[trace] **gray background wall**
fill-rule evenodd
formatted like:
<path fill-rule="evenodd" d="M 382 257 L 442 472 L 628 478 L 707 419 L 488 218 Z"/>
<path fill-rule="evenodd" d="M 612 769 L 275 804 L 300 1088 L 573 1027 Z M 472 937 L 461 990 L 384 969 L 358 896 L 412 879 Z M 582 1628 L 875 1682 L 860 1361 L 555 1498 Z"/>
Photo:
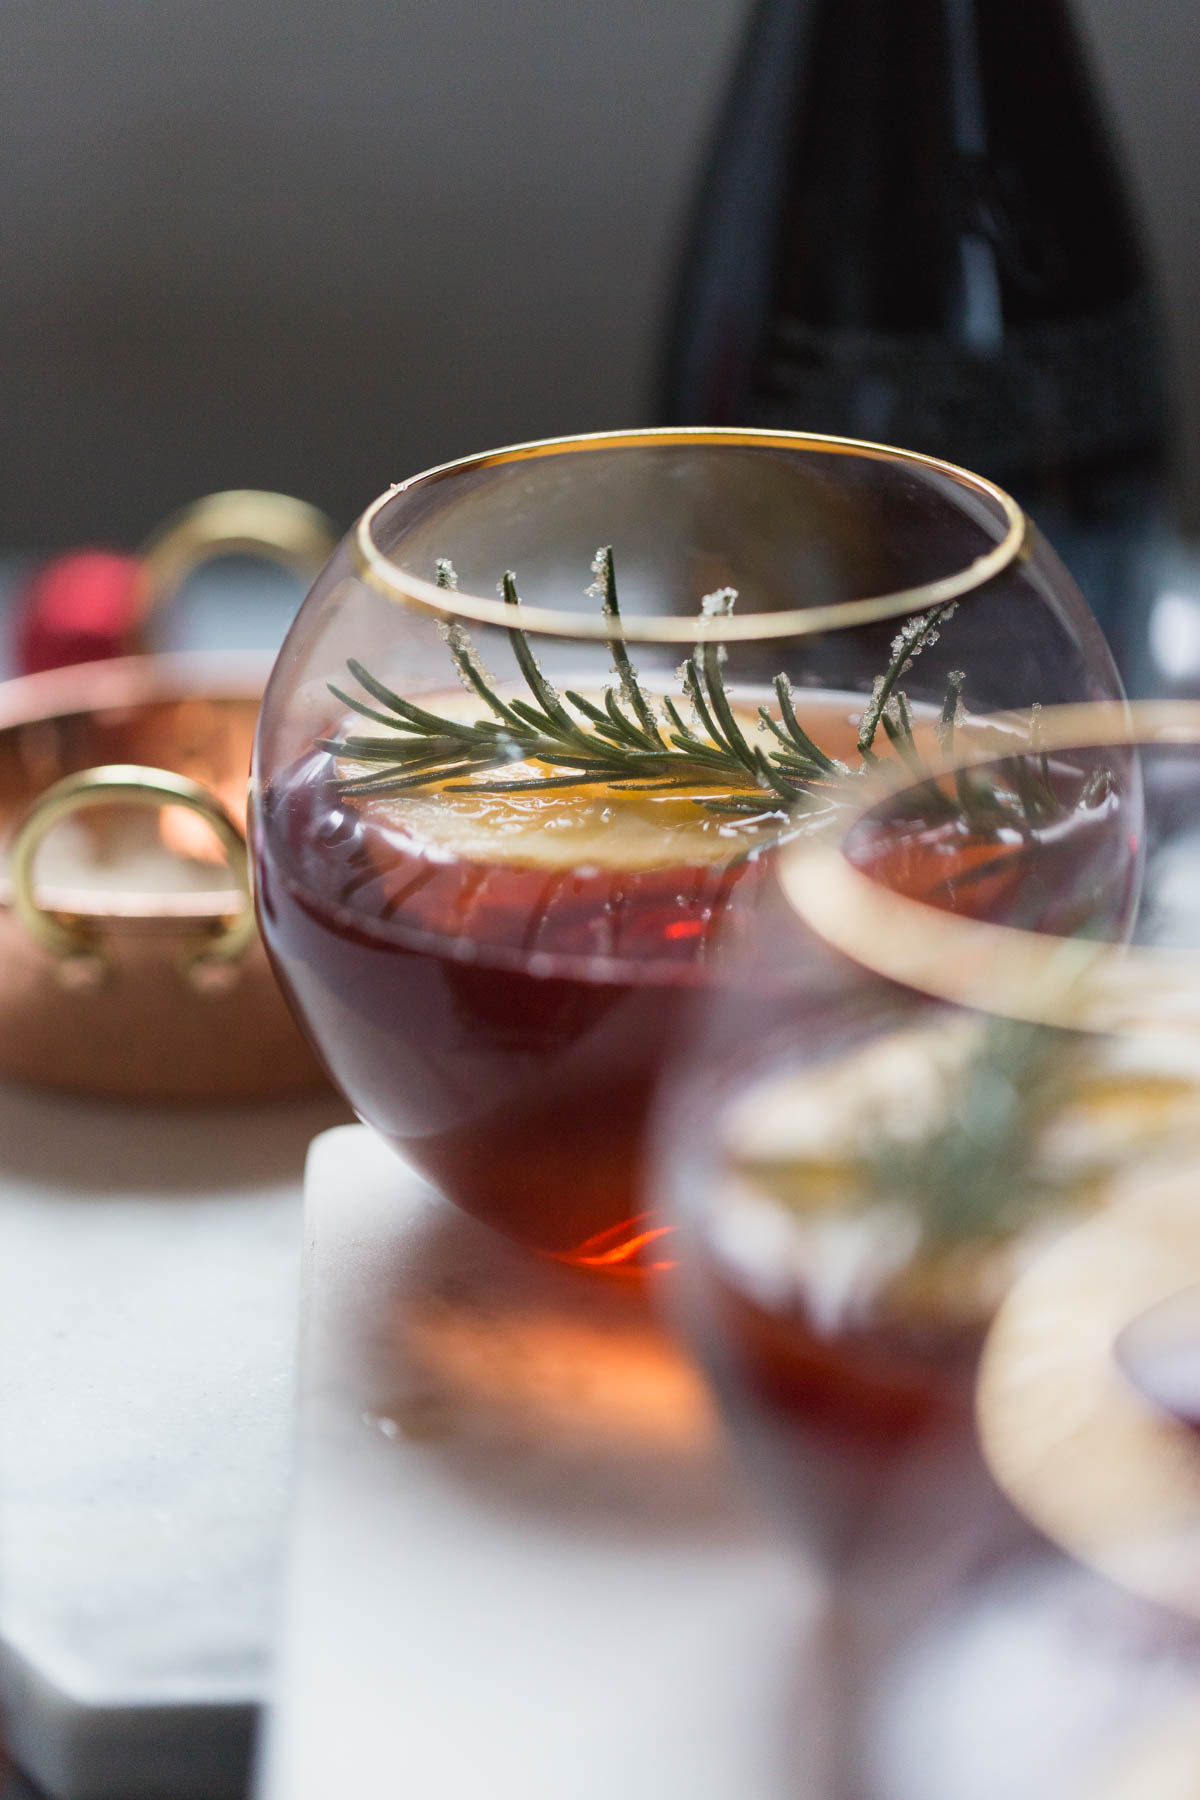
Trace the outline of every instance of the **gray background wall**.
<path fill-rule="evenodd" d="M 100 537 L 134 542 L 170 506 L 210 487 L 250 482 L 302 491 L 347 518 L 387 481 L 447 456 L 518 437 L 641 421 L 647 414 L 647 377 L 680 209 L 746 0 L 225 0 L 6 0 L 0 83 L 0 549 Z M 1177 353 L 1185 486 L 1192 523 L 1200 520 L 1200 150 L 1193 100 L 1200 68 L 1200 5 L 1194 0 L 1079 0 L 1120 125 L 1163 282 Z"/>

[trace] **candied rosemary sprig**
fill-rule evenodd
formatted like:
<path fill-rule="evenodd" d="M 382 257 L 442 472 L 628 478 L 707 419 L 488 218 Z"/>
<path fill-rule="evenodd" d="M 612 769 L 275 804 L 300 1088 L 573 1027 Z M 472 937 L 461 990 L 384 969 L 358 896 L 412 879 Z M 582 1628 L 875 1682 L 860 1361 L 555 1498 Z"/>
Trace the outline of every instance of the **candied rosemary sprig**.
<path fill-rule="evenodd" d="M 869 1136 L 863 1147 L 863 1188 L 885 1202 L 901 1205 L 920 1221 L 924 1245 L 951 1250 L 965 1242 L 1014 1232 L 1070 1197 L 1069 1188 L 1046 1168 L 1039 1148 L 1042 1131 L 1077 1095 L 1087 1052 L 1076 1035 L 1032 1022 L 986 1017 L 958 1072 L 943 1117 L 913 1138 L 893 1131 Z"/>
<path fill-rule="evenodd" d="M 347 796 L 385 795 L 436 784 L 453 791 L 512 793 L 592 784 L 652 793 L 686 792 L 708 811 L 767 821 L 813 800 L 829 784 L 876 761 L 873 745 L 881 727 L 900 756 L 919 767 L 909 703 L 897 683 L 955 609 L 952 602 L 908 620 L 893 643 L 890 665 L 877 681 L 859 729 L 857 770 L 822 750 L 800 723 L 787 675 L 774 678 L 778 716 L 763 704 L 757 711 L 769 745 L 751 744 L 728 697 L 722 672 L 723 649 L 716 641 L 698 645 L 678 671 L 691 722 L 669 694 L 657 706 L 643 686 L 622 636 L 612 549 L 605 546 L 593 560 L 594 588 L 613 630 L 608 643 L 617 685 L 606 688 L 602 705 L 571 689 L 560 695 L 541 671 L 526 634 L 516 622 L 520 605 L 514 574 L 506 571 L 500 590 L 515 619 L 507 634 L 530 697 L 501 698 L 488 676 L 467 630 L 457 621 L 442 626 L 445 641 L 460 678 L 491 714 L 468 721 L 434 713 L 396 694 L 354 658 L 346 666 L 369 701 L 330 682 L 331 693 L 355 713 L 389 730 L 389 737 L 350 734 L 318 745 L 339 758 L 369 765 L 372 771 L 338 783 Z M 478 778 L 528 760 L 564 771 L 556 776 Z M 707 617 L 727 616 L 737 595 L 728 587 L 705 597 L 702 609 Z M 953 675 L 942 720 L 954 719 L 962 677 Z M 437 564 L 437 585 L 451 590 L 457 583 L 449 561 Z"/>
<path fill-rule="evenodd" d="M 911 1045 L 926 1067 L 923 1079 L 906 1082 L 906 1092 L 926 1095 L 915 1107 L 897 1108 L 898 1094 L 880 1090 L 871 1077 L 843 1108 L 831 1097 L 827 1115 L 842 1142 L 815 1153 L 818 1193 L 828 1195 L 831 1168 L 841 1164 L 839 1204 L 885 1209 L 901 1214 L 919 1229 L 914 1261 L 924 1254 L 956 1253 L 971 1242 L 1001 1242 L 1039 1219 L 1085 1199 L 1086 1185 L 1074 1171 L 1046 1155 L 1046 1133 L 1067 1108 L 1085 1096 L 1096 1056 L 1083 1033 L 994 1016 L 923 1028 Z M 786 1210 L 811 1218 L 814 1199 L 814 1161 L 799 1146 L 795 1153 L 750 1154 L 746 1165 L 755 1186 Z M 1078 972 L 1064 963 L 1061 997 L 1066 999 Z M 899 1017 L 880 1021 L 904 1043 Z"/>

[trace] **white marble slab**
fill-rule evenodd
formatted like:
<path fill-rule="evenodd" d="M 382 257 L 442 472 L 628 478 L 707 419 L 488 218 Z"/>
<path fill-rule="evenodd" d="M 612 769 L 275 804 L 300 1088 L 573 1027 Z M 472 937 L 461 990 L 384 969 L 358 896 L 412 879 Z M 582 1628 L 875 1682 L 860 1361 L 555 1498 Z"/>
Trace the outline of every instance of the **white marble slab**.
<path fill-rule="evenodd" d="M 1034 1538 L 1000 1536 L 967 1588 L 952 1586 L 960 1550 L 948 1539 L 946 1590 L 928 1546 L 918 1566 L 890 1554 L 837 1602 L 843 1627 L 861 1606 L 878 1645 L 852 1718 L 826 1719 L 816 1682 L 819 1587 L 765 1525 L 727 1464 L 700 1384 L 630 1286 L 541 1264 L 453 1212 L 360 1126 L 327 1133 L 311 1149 L 307 1180 L 308 1267 L 295 1479 L 277 1693 L 266 1730 L 256 1800 L 417 1800 L 823 1800 L 829 1730 L 861 1729 L 868 1757 L 860 1791 L 878 1800 L 1134 1800 L 1166 1800 L 1146 1771 L 1196 1712 L 1194 1640 Z"/>
<path fill-rule="evenodd" d="M 264 1687 L 286 1473 L 300 1250 L 300 1174 L 307 1140 L 345 1110 L 331 1098 L 239 1109 L 145 1109 L 0 1087 L 0 1697 L 11 1750 L 40 1784 L 63 1800 L 209 1800 L 243 1791 L 253 1709 Z"/>
<path fill-rule="evenodd" d="M 799 1697 L 814 1589 L 762 1522 L 727 1464 L 699 1378 L 650 1317 L 637 1289 L 539 1263 L 446 1207 L 360 1126 L 323 1136 L 311 1150 L 307 1184 L 309 1263 L 296 1479 L 278 1693 L 264 1755 L 259 1800 L 396 1800 L 702 1800 L 797 1800 L 797 1769 L 812 1770 L 813 1749 Z"/>

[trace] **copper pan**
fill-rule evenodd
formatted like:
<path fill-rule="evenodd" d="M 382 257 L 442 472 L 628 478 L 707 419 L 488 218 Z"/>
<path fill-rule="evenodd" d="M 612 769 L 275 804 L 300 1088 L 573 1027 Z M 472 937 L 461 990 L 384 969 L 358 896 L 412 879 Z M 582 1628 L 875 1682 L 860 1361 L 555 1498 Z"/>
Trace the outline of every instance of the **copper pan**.
<path fill-rule="evenodd" d="M 317 1062 L 285 1009 L 253 925 L 244 837 L 246 779 L 256 716 L 271 657 L 208 654 L 134 657 L 69 667 L 0 684 L 0 847 L 0 971 L 0 1074 L 77 1091 L 150 1099 L 223 1099 L 280 1094 L 314 1086 L 322 1080 Z"/>

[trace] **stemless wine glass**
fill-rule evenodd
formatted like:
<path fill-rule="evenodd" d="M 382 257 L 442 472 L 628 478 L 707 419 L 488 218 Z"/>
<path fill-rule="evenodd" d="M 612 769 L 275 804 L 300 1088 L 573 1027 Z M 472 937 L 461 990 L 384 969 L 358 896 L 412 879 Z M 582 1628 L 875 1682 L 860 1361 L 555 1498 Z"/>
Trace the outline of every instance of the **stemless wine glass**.
<path fill-rule="evenodd" d="M 1200 1708 L 1200 798 L 1200 703 L 1050 708 L 1039 715 L 1037 764 L 1049 786 L 1106 792 L 1111 906 L 1096 914 L 1096 858 L 1051 835 L 1011 846 L 1038 930 L 939 909 L 881 876 L 870 846 L 886 842 L 891 870 L 965 784 L 977 807 L 1032 778 L 980 742 L 850 802 L 834 828 L 778 853 L 778 906 L 757 946 L 743 946 L 710 987 L 662 1108 L 655 1168 L 659 1192 L 684 1220 L 685 1319 L 750 1459 L 832 1581 L 828 1653 L 837 1800 L 1050 1800 L 1103 1793 L 1109 1767 L 1158 1768 L 1154 1734 Z M 1142 890 L 1131 945 L 1096 941 L 1120 929 L 1121 852 Z M 1052 887 L 1070 931 L 1050 932 L 1043 897 Z M 1158 1800 L 1153 1784 L 1118 1791 Z"/>
<path fill-rule="evenodd" d="M 1053 554 L 1007 495 L 973 474 L 898 449 L 785 433 L 695 430 L 630 432 L 528 444 L 470 458 L 403 481 L 368 508 L 313 589 L 282 650 L 262 711 L 254 774 L 258 903 L 264 939 L 292 1005 L 350 1104 L 465 1209 L 534 1248 L 593 1268 L 662 1261 L 665 1229 L 640 1200 L 639 1159 L 650 1094 L 673 1026 L 726 928 L 749 927 L 765 864 L 798 805 L 820 814 L 833 776 L 909 756 L 971 715 L 1120 693 L 1102 636 Z"/>

